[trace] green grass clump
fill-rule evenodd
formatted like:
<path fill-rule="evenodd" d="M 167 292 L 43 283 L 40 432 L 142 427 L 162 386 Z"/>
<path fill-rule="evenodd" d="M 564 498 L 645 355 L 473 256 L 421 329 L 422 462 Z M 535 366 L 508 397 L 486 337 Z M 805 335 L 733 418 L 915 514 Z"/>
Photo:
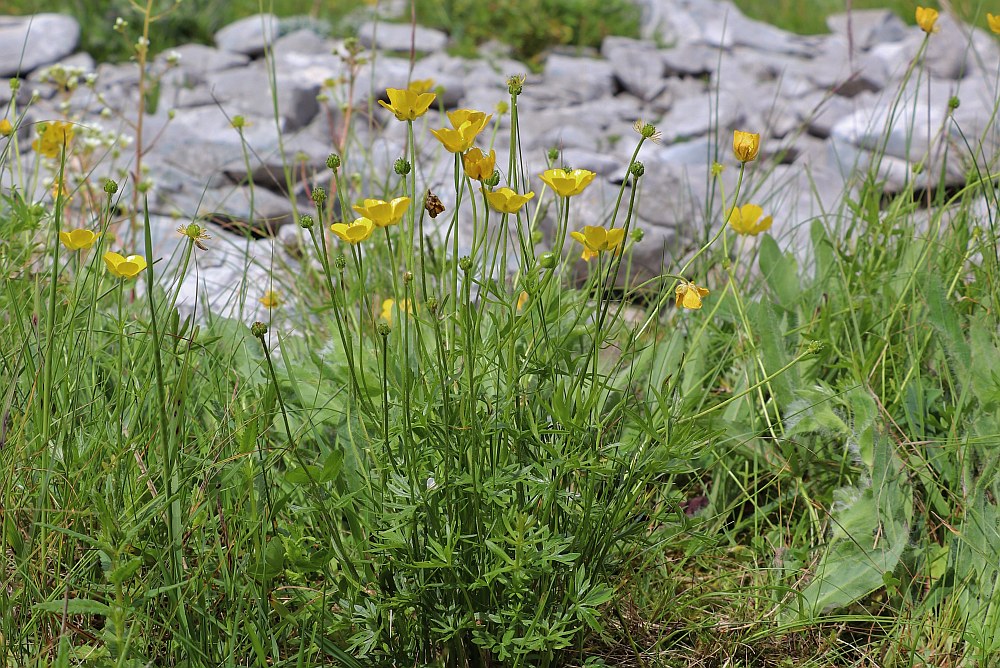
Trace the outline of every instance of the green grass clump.
<path fill-rule="evenodd" d="M 301 258 L 276 258 L 265 286 L 248 275 L 228 305 L 244 316 L 259 299 L 258 321 L 244 322 L 180 301 L 181 287 L 208 254 L 251 242 L 210 233 L 199 221 L 182 221 L 175 258 L 135 257 L 154 237 L 141 193 L 89 178 L 101 155 L 84 128 L 55 118 L 30 129 L 35 150 L 27 171 L 15 160 L 25 148 L 16 132 L 0 154 L 0 174 L 17 184 L 0 201 L 0 516 L 0 666 L 557 666 L 737 664 L 823 666 L 988 665 L 1000 637 L 994 590 L 999 575 L 1000 423 L 996 156 L 983 163 L 978 138 L 968 137 L 969 175 L 959 188 L 889 192 L 873 165 L 831 214 L 808 222 L 809 251 L 796 258 L 760 225 L 742 237 L 727 212 L 756 200 L 754 186 L 767 171 L 752 136 L 741 138 L 738 160 L 719 139 L 718 162 L 705 168 L 716 188 L 703 213 L 705 243 L 648 278 L 632 262 L 642 235 L 633 213 L 644 188 L 643 147 L 659 135 L 652 125 L 637 123 L 632 156 L 602 227 L 581 228 L 575 199 L 595 175 L 564 170 L 556 151 L 543 175 L 525 173 L 518 157 L 521 77 L 513 76 L 505 126 L 482 112 L 452 112 L 437 151 L 416 151 L 433 127 L 420 91 L 391 91 L 388 107 L 406 126 L 408 152 L 389 170 L 376 170 L 352 123 L 332 140 L 327 172 L 285 177 L 309 186 L 313 207 L 297 214 Z M 440 212 L 416 175 L 446 175 L 458 205 Z M 506 147 L 506 165 L 464 150 Z M 26 110 L 11 106 L 5 116 L 20 127 Z"/>

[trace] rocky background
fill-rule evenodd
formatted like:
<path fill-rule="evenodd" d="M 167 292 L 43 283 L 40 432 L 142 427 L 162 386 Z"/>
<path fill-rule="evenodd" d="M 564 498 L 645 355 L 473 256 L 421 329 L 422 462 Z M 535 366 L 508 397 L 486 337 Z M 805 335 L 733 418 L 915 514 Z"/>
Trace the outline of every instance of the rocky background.
<path fill-rule="evenodd" d="M 612 206 L 637 139 L 631 126 L 638 118 L 658 126 L 663 142 L 644 146 L 637 223 L 646 236 L 636 248 L 636 263 L 651 272 L 697 243 L 721 217 L 708 170 L 714 159 L 729 165 L 722 179 L 730 195 L 738 172 L 729 153 L 733 129 L 761 132 L 763 161 L 749 170 L 741 200 L 758 203 L 776 220 L 771 233 L 784 245 L 799 249 L 814 217 L 838 215 L 841 203 L 878 153 L 885 153 L 877 167 L 889 194 L 911 183 L 938 186 L 943 169 L 946 187 L 963 185 L 975 150 L 981 171 L 994 166 L 1000 140 L 992 119 L 999 94 L 1000 46 L 993 35 L 942 16 L 917 69 L 905 80 L 926 35 L 886 10 L 830 16 L 828 35 L 798 36 L 748 18 L 723 0 L 643 0 L 642 39 L 607 37 L 599 52 L 557 51 L 547 55 L 541 72 L 529 75 L 519 103 L 523 155 L 529 175 L 542 170 L 548 148 L 560 148 L 564 165 L 597 171 L 595 185 L 573 201 L 574 225 L 600 224 Z M 352 57 L 344 41 L 326 38 L 305 21 L 264 15 L 247 18 L 218 31 L 215 46 L 188 44 L 151 58 L 154 103 L 143 120 L 143 170 L 155 232 L 153 257 L 169 257 L 180 239 L 174 229 L 194 219 L 249 224 L 263 237 L 255 240 L 209 224 L 214 240 L 183 287 L 181 302 L 249 319 L 276 266 L 293 265 L 302 234 L 293 217 L 312 208 L 307 194 L 313 185 L 331 185 L 325 160 L 345 134 L 346 109 L 352 109 L 343 170 L 362 196 L 382 196 L 398 182 L 391 165 L 405 147 L 405 126 L 371 101 L 389 87 L 405 87 L 409 79 L 433 79 L 445 109 L 468 107 L 495 113 L 496 103 L 507 100 L 506 77 L 530 71 L 526 64 L 509 59 L 502 44 L 488 44 L 476 60 L 450 56 L 445 33 L 417 26 L 368 21 L 356 33 L 363 50 Z M 44 14 L 31 17 L 0 17 L 0 107 L 12 122 L 23 111 L 19 134 L 21 166 L 9 165 L 0 175 L 2 188 L 30 186 L 37 200 L 46 196 L 45 168 L 31 181 L 38 158 L 30 150 L 34 122 L 68 117 L 80 122 L 80 142 L 69 187 L 108 176 L 122 183 L 122 204 L 131 202 L 140 72 L 134 63 L 102 64 L 75 50 L 81 28 L 71 17 Z M 418 122 L 419 188 L 430 187 L 452 208 L 452 161 L 427 130 L 448 124 L 434 109 Z M 501 116 L 497 166 L 505 167 L 507 116 Z M 24 79 L 12 107 L 7 77 Z M 231 124 L 237 115 L 247 121 L 241 135 Z M 93 224 L 82 208 L 76 226 Z M 411 73 L 411 43 L 418 53 Z M 277 116 L 270 91 L 277 89 Z"/>

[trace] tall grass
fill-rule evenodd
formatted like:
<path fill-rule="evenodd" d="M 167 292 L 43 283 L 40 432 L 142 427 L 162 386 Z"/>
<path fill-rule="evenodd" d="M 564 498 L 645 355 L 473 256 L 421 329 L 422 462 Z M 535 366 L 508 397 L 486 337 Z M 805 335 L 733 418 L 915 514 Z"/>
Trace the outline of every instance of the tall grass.
<path fill-rule="evenodd" d="M 676 665 L 743 662 L 758 665 L 987 665 L 997 648 L 998 464 L 996 162 L 975 163 L 961 189 L 887 194 L 874 166 L 829 216 L 809 221 L 810 251 L 795 258 L 767 231 L 740 237 L 726 214 L 751 200 L 742 184 L 765 165 L 731 155 L 708 168 L 721 187 L 705 213 L 707 240 L 646 284 L 633 285 L 632 251 L 643 239 L 633 214 L 643 191 L 643 150 L 657 129 L 640 122 L 615 205 L 602 229 L 579 229 L 575 190 L 590 187 L 587 173 L 565 171 L 556 152 L 543 181 L 518 161 L 521 78 L 509 79 L 507 136 L 485 115 L 456 116 L 432 166 L 415 148 L 433 128 L 417 91 L 392 93 L 389 104 L 407 127 L 407 147 L 392 173 L 350 178 L 371 162 L 351 129 L 328 162 L 331 189 L 312 188 L 314 209 L 297 217 L 305 253 L 301 261 L 275 268 L 267 318 L 248 323 L 200 310 L 182 318 L 177 308 L 181 282 L 225 241 L 198 221 L 184 222 L 176 257 L 157 257 L 143 200 L 133 209 L 117 183 L 89 184 L 71 191 L 10 190 L 0 199 L 2 375 L 0 386 L 0 664 L 116 666 L 428 665 L 448 666 Z M 67 183 L 81 148 L 62 124 L 34 127 L 36 171 Z M 452 172 L 453 205 L 431 224 L 419 173 L 442 166 Z M 472 142 L 506 147 L 507 164 L 484 166 L 463 154 Z M 11 140 L 0 157 L 0 171 L 28 180 L 13 167 L 23 145 Z M 980 156 L 977 137 L 967 137 L 969 156 Z"/>

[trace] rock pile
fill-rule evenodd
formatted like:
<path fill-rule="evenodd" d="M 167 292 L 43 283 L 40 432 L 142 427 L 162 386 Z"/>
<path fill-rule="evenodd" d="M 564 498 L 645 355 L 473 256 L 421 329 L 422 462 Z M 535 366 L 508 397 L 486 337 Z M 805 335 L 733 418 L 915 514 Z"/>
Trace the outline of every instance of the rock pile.
<path fill-rule="evenodd" d="M 600 178 L 573 204 L 575 225 L 600 223 L 617 196 L 636 137 L 630 127 L 639 118 L 657 125 L 664 139 L 642 149 L 647 172 L 640 186 L 636 224 L 646 232 L 635 262 L 648 271 L 657 271 L 666 253 L 681 253 L 721 218 L 708 170 L 712 161 L 730 162 L 729 145 L 734 128 L 761 132 L 764 162 L 751 171 L 743 193 L 774 216 L 773 234 L 791 244 L 812 218 L 830 214 L 856 178 L 874 163 L 889 192 L 945 177 L 946 186 L 964 183 L 972 147 L 984 171 L 998 153 L 998 130 L 990 123 L 998 98 L 1000 44 L 995 36 L 942 16 L 923 53 L 924 33 L 888 11 L 868 10 L 830 17 L 828 35 L 798 36 L 746 17 L 727 0 L 638 0 L 644 11 L 642 39 L 607 37 L 599 51 L 554 51 L 537 74 L 529 74 L 519 103 L 523 156 L 529 175 L 543 170 L 549 148 L 560 148 L 562 164 L 596 171 Z M 372 102 L 388 87 L 404 87 L 409 80 L 433 78 L 445 110 L 466 107 L 490 111 L 507 97 L 506 76 L 530 70 L 493 45 L 477 60 L 449 56 L 447 34 L 427 28 L 366 21 L 357 31 L 360 53 L 300 22 L 263 15 L 240 20 L 218 32 L 215 46 L 188 44 L 157 56 L 150 65 L 155 103 L 142 123 L 143 178 L 151 184 L 149 206 L 158 227 L 156 255 L 169 254 L 177 224 L 197 217 L 244 221 L 264 234 L 276 228 L 281 244 L 232 237 L 233 254 L 214 249 L 181 300 L 207 299 L 220 311 L 248 298 L 232 292 L 248 271 L 252 290 L 260 288 L 276 258 L 299 237 L 294 216 L 312 207 L 307 196 L 312 185 L 330 183 L 325 158 L 342 141 L 346 175 L 356 174 L 357 196 L 382 196 L 405 145 L 405 127 Z M 139 74 L 134 64 L 97 64 L 86 53 L 74 53 L 80 28 L 71 17 L 43 14 L 32 17 L 0 17 L 0 77 L 22 77 L 17 108 L 26 109 L 20 145 L 28 169 L 35 158 L 28 148 L 32 122 L 69 116 L 96 130 L 87 136 L 102 158 L 86 164 L 91 176 L 131 174 L 137 149 L 114 137 L 137 137 Z M 417 147 L 426 158 L 418 175 L 418 188 L 431 187 L 450 208 L 451 161 L 427 130 L 447 124 L 436 110 L 421 119 Z M 0 104 L 10 109 L 10 87 L 0 80 Z M 505 141 L 497 141 L 498 166 L 507 165 Z M 734 186 L 736 169 L 723 173 L 727 192 Z M 8 189 L 15 169 L 0 173 L 0 185 Z M 500 116 L 502 138 L 510 116 Z M 232 127 L 237 115 L 243 119 L 241 132 Z M 411 46 L 418 56 L 411 68 Z"/>

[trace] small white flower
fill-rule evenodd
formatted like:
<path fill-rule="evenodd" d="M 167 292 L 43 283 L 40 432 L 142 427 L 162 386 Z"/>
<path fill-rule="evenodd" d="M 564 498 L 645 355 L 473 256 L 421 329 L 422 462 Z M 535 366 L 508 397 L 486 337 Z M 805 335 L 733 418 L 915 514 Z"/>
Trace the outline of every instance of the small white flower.
<path fill-rule="evenodd" d="M 426 486 L 427 490 L 431 490 L 436 488 L 437 487 L 437 483 L 433 477 L 429 477 L 426 482 Z"/>

